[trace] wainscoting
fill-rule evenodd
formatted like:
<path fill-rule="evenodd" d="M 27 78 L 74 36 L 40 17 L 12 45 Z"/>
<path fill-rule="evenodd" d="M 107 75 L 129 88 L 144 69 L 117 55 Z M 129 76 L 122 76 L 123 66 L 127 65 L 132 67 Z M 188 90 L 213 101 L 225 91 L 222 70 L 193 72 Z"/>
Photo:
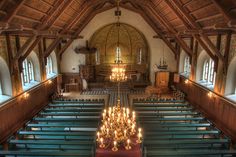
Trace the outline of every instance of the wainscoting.
<path fill-rule="evenodd" d="M 11 99 L 7 102 L 6 103 L 1 105 L 0 108 L 0 143 L 4 142 L 9 136 L 16 132 L 19 128 L 23 126 L 23 124 L 29 120 L 37 113 L 46 105 L 47 105 L 51 95 L 57 90 L 57 78 L 54 78 L 50 80 L 52 81 L 47 81 L 43 82 L 38 85 L 27 91 L 27 95 L 23 93 Z"/>
<path fill-rule="evenodd" d="M 236 142 L 236 104 L 225 98 L 214 93 L 211 93 L 210 97 L 209 95 L 208 95 L 210 91 L 202 86 L 193 82 L 189 81 L 187 82 L 189 83 L 185 83 L 185 78 L 181 76 L 180 81 L 180 83 L 176 84 L 177 88 L 178 88 L 184 92 L 187 93 L 187 98 L 190 103 L 191 104 L 195 106 L 202 111 L 202 113 L 214 123 L 219 129 L 223 130 L 224 133 L 229 136 Z"/>

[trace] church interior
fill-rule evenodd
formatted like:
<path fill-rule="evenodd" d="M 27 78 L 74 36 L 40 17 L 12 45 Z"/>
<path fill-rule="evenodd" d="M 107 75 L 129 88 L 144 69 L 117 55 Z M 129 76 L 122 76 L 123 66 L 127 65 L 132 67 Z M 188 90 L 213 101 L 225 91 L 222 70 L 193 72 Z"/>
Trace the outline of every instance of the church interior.
<path fill-rule="evenodd" d="M 0 157 L 133 157 L 236 157 L 236 151 L 236 0 L 231 0 L 0 0 Z"/>

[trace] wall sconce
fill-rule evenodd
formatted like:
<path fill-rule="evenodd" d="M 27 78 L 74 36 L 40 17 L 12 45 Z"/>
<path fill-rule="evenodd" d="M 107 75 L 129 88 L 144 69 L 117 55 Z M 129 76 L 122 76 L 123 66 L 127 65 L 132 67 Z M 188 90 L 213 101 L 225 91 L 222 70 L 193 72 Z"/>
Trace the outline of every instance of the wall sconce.
<path fill-rule="evenodd" d="M 23 95 L 23 96 L 25 99 L 29 97 L 29 93 L 25 92 Z"/>
<path fill-rule="evenodd" d="M 210 91 L 209 90 L 208 94 L 207 94 L 209 98 L 211 98 L 215 95 Z"/>
<path fill-rule="evenodd" d="M 184 84 L 188 84 L 189 82 L 189 80 L 187 78 L 184 82 L 186 83 Z"/>
<path fill-rule="evenodd" d="M 48 80 L 48 84 L 51 84 L 52 82 L 52 80 Z"/>

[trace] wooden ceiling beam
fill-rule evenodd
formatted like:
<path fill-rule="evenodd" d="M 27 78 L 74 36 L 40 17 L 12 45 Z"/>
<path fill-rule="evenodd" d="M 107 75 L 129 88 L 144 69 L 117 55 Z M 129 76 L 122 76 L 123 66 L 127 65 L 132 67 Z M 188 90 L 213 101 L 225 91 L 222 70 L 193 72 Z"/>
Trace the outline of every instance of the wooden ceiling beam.
<path fill-rule="evenodd" d="M 79 18 L 81 18 L 83 14 L 87 13 L 85 12 L 89 10 L 92 5 L 96 5 L 95 6 L 99 4 L 100 2 L 101 4 L 101 0 L 99 1 L 97 1 L 93 2 L 95 1 L 91 1 L 87 2 L 89 1 L 84 1 L 83 3 L 78 10 L 82 10 L 73 16 L 75 17 L 71 18 L 71 19 L 68 23 L 68 24 L 64 26 L 64 28 L 62 32 L 68 31 L 68 30 L 72 28 L 79 22 Z"/>
<path fill-rule="evenodd" d="M 200 22 L 204 21 L 209 20 L 223 16 L 220 14 L 215 14 L 213 15 L 202 18 L 196 20 L 196 22 Z"/>
<path fill-rule="evenodd" d="M 190 23 L 192 28 L 197 29 L 202 29 L 200 25 L 194 21 L 194 20 L 186 11 L 182 6 L 178 0 L 174 1 L 171 1 L 175 6 L 189 22 Z M 202 33 L 198 34 L 200 35 L 207 44 L 207 45 L 202 41 L 199 41 L 203 39 L 199 38 L 198 37 L 198 42 L 200 43 L 202 47 L 206 47 L 208 44 L 209 47 L 218 58 L 222 60 L 223 58 L 223 57 L 219 51 L 211 41 L 209 38 L 209 37 Z M 195 37 L 196 39 L 196 34 Z M 208 50 L 207 52 L 209 52 Z M 211 55 L 210 53 L 209 55 Z"/>
<path fill-rule="evenodd" d="M 203 6 L 202 7 L 197 9 L 190 12 L 191 15 L 193 15 L 197 13 L 201 12 L 207 9 L 209 6 L 213 5 L 215 4 L 210 3 L 210 4 Z"/>
<path fill-rule="evenodd" d="M 37 36 L 33 43 L 32 44 L 31 43 L 29 47 L 24 54 L 23 53 L 19 59 L 21 61 L 25 60 L 27 57 L 32 51 L 35 47 L 40 41 L 42 38 L 41 36 Z"/>
<path fill-rule="evenodd" d="M 43 5 L 46 5 L 51 8 L 54 6 L 48 2 L 44 0 L 39 0 L 43 3 L 45 4 Z"/>
<path fill-rule="evenodd" d="M 62 38 L 59 37 L 55 39 L 54 40 L 49 46 L 44 53 L 44 58 L 47 58 L 51 53 L 59 44 L 61 42 Z"/>
<path fill-rule="evenodd" d="M 189 56 L 192 56 L 193 52 L 192 51 L 182 39 L 182 38 L 178 36 L 177 32 L 169 22 L 168 24 L 168 21 L 161 16 L 158 10 L 154 10 L 153 6 L 154 4 L 153 5 L 149 3 L 148 3 L 147 7 L 156 15 L 156 19 L 157 18 L 159 22 L 163 23 L 163 25 L 165 25 L 167 29 L 175 35 L 176 42 L 178 42 L 178 43 L 185 51 Z"/>
<path fill-rule="evenodd" d="M 211 0 L 212 2 L 217 8 L 223 16 L 225 19 L 226 21 L 227 19 L 227 22 L 235 21 L 236 19 L 236 18 L 231 16 L 229 13 L 229 11 L 225 8 L 223 6 L 220 2 L 219 0 Z M 225 1 L 224 3 L 226 3 Z"/>
<path fill-rule="evenodd" d="M 18 11 L 24 3 L 26 0 L 17 0 L 16 3 L 16 5 L 12 6 L 8 13 L 7 12 L 7 16 L 1 21 L 7 22 L 5 23 L 9 23 L 17 13 Z"/>
<path fill-rule="evenodd" d="M 23 54 L 24 56 L 24 54 L 27 50 L 28 48 L 29 50 L 30 45 L 36 40 L 36 36 L 34 35 L 30 37 L 29 37 L 20 49 L 16 54 L 14 58 L 14 60 L 18 60 Z"/>
<path fill-rule="evenodd" d="M 60 10 L 58 10 L 57 14 L 55 16 L 47 25 L 48 28 L 50 28 L 60 17 L 65 11 L 73 2 L 75 0 L 68 0 L 64 1 L 64 3 L 62 7 L 61 6 Z"/>
<path fill-rule="evenodd" d="M 34 23 L 42 24 L 40 23 L 43 23 L 39 20 L 33 19 L 32 18 L 21 15 L 16 15 L 13 17 L 17 18 L 28 21 Z"/>
<path fill-rule="evenodd" d="M 54 15 L 58 10 L 63 3 L 64 0 L 57 0 L 54 6 L 49 9 L 48 14 L 48 15 L 43 17 L 42 22 L 41 20 L 42 24 L 37 26 L 36 25 L 36 29 L 41 30 L 45 28 L 51 19 L 53 16 L 54 18 Z"/>
<path fill-rule="evenodd" d="M 151 26 L 153 30 L 157 33 L 158 37 L 160 37 L 164 42 L 170 49 L 174 54 L 176 58 L 177 52 L 177 51 L 174 47 L 161 31 L 156 25 L 151 18 L 151 16 L 147 15 L 148 11 L 147 10 L 143 10 L 145 9 L 140 5 L 138 5 L 132 4 L 134 3 L 130 1 L 130 3 L 136 8 L 134 9 L 133 10 L 142 16 L 147 23 Z"/>
<path fill-rule="evenodd" d="M 42 11 L 37 9 L 38 8 L 34 8 L 27 4 L 24 4 L 24 8 L 25 7 L 30 10 L 34 12 L 42 15 L 47 16 L 47 14 L 46 13 Z"/>
<path fill-rule="evenodd" d="M 213 60 L 215 61 L 216 57 L 211 51 L 208 47 L 201 39 L 199 35 L 193 35 L 194 38 L 199 42 L 202 47 Z"/>

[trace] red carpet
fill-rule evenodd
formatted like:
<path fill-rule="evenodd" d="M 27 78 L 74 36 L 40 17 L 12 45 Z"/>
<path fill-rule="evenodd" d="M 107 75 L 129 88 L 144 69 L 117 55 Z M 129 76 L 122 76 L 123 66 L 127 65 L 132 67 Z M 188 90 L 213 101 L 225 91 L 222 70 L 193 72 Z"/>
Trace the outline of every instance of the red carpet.
<path fill-rule="evenodd" d="M 134 146 L 135 145 L 133 145 L 131 150 L 125 150 L 125 148 L 121 148 L 123 149 L 120 148 L 117 152 L 112 151 L 109 147 L 109 149 L 105 149 L 97 148 L 96 151 L 96 157 L 141 157 L 141 151 L 140 144 L 138 144 Z"/>

